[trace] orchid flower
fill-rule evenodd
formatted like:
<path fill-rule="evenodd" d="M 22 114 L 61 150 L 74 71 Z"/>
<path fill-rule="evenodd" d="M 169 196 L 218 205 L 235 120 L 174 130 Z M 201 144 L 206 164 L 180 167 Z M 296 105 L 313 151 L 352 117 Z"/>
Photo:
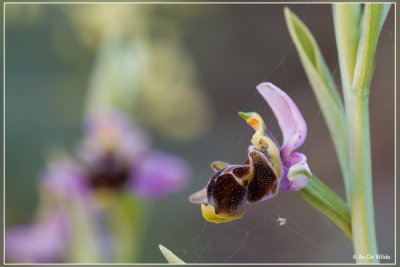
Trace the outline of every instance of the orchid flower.
<path fill-rule="evenodd" d="M 149 142 L 143 132 L 133 126 L 129 119 L 122 114 L 115 111 L 101 111 L 90 115 L 88 120 L 85 125 L 87 134 L 82 143 L 80 154 L 84 165 L 86 169 L 86 181 L 92 189 L 108 189 L 115 190 L 126 189 L 139 198 L 148 199 L 154 199 L 179 190 L 186 184 L 189 173 L 189 168 L 185 161 L 175 156 L 159 151 L 150 149 Z"/>
<path fill-rule="evenodd" d="M 185 185 L 189 176 L 189 167 L 185 161 L 173 155 L 150 148 L 149 143 L 144 134 L 132 125 L 128 118 L 121 113 L 114 111 L 103 111 L 92 114 L 86 122 L 85 127 L 86 133 L 79 150 L 79 159 L 67 159 L 51 162 L 41 174 L 39 187 L 42 199 L 40 210 L 50 206 L 57 211 L 55 215 L 45 216 L 32 225 L 8 227 L 6 233 L 5 251 L 7 260 L 13 262 L 39 263 L 52 262 L 59 262 L 63 257 L 70 246 L 74 229 L 72 205 L 77 205 L 84 215 L 90 217 L 98 217 L 100 205 L 96 205 L 97 191 L 106 192 L 110 195 L 127 193 L 138 199 L 147 200 L 155 199 L 177 191 Z M 92 245 L 99 250 L 106 245 L 98 244 L 107 234 L 102 231 Z M 100 226 L 91 225 L 94 230 Z M 95 218 L 89 222 L 96 222 Z M 96 254 L 106 255 L 101 252 Z"/>
<path fill-rule="evenodd" d="M 307 133 L 307 126 L 297 106 L 287 94 L 271 83 L 262 83 L 256 87 L 272 110 L 276 117 L 283 135 L 283 142 L 280 146 L 268 130 L 259 114 L 254 112 L 246 113 L 239 113 L 255 131 L 249 148 L 248 159 L 245 163 L 236 165 L 218 161 L 211 164 L 212 169 L 216 171 L 205 188 L 190 196 L 190 202 L 201 205 L 203 217 L 207 220 L 215 223 L 228 222 L 242 217 L 244 213 L 244 206 L 249 202 L 257 202 L 269 199 L 277 195 L 279 189 L 284 190 L 298 191 L 306 186 L 311 176 L 305 155 L 294 151 L 304 143 Z"/>

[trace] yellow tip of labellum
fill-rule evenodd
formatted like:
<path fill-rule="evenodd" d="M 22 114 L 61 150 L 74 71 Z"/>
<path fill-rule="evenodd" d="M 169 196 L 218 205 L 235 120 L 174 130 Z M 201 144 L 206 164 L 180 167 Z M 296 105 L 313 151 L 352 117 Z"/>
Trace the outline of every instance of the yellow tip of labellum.
<path fill-rule="evenodd" d="M 210 222 L 217 223 L 229 222 L 234 220 L 242 218 L 244 211 L 239 214 L 235 216 L 231 216 L 223 214 L 216 214 L 215 212 L 215 208 L 211 205 L 207 205 L 201 204 L 202 216 L 203 214 L 204 219 Z"/>

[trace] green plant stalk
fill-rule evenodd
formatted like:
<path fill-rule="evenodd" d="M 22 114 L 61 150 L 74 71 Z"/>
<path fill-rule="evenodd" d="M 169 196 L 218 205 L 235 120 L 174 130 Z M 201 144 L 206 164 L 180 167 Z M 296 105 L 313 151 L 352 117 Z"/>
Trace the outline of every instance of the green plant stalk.
<path fill-rule="evenodd" d="M 381 28 L 388 12 L 389 8 L 382 4 L 366 4 L 361 26 L 361 34 L 357 52 L 357 56 L 352 85 L 344 95 L 346 99 L 346 114 L 348 126 L 349 146 L 349 155 L 352 160 L 351 169 L 353 178 L 352 187 L 351 212 L 353 239 L 355 254 L 364 256 L 371 255 L 376 255 L 378 252 L 376 241 L 374 214 L 372 182 L 371 155 L 369 120 L 369 111 L 368 107 L 369 101 L 370 84 L 374 67 L 374 58 Z M 358 260 L 359 263 L 376 263 L 380 261 L 374 257 L 366 257 Z"/>
<path fill-rule="evenodd" d="M 342 85 L 345 103 L 345 109 L 348 110 L 351 105 L 348 101 L 352 98 L 349 95 L 353 80 L 356 62 L 358 45 L 360 36 L 360 26 L 362 15 L 361 4 L 333 4 L 332 8 L 333 12 L 333 17 L 338 54 Z M 347 202 L 351 205 L 352 176 L 348 179 Z M 351 173 L 350 165 L 347 173 Z"/>
<path fill-rule="evenodd" d="M 74 199 L 69 204 L 68 215 L 71 220 L 71 233 L 70 242 L 66 257 L 68 260 L 68 262 L 75 263 L 86 263 L 84 262 L 98 263 L 102 261 L 101 254 L 98 245 L 99 240 L 94 228 L 92 227 L 95 223 L 91 213 L 87 211 L 87 207 L 78 201 Z"/>
<path fill-rule="evenodd" d="M 115 239 L 116 240 L 115 253 L 113 260 L 114 262 L 125 263 L 137 262 L 140 254 L 140 249 L 143 241 L 143 235 L 146 229 L 147 223 L 148 211 L 147 213 L 148 206 L 144 203 L 133 198 L 129 195 L 125 193 L 112 196 L 113 199 L 105 210 L 109 228 Z"/>
<path fill-rule="evenodd" d="M 326 217 L 341 230 L 345 237 L 352 242 L 352 233 L 350 211 L 349 207 L 346 202 L 315 176 L 312 176 L 308 183 L 306 187 L 296 192 L 301 197 L 312 206 Z"/>
<path fill-rule="evenodd" d="M 347 88 L 351 87 L 354 75 L 354 71 L 356 63 L 358 45 L 360 36 L 360 26 L 362 14 L 361 4 L 355 3 L 344 3 L 346 4 L 336 3 L 332 5 L 334 25 L 338 54 L 342 85 L 346 94 Z"/>
<path fill-rule="evenodd" d="M 351 191 L 350 184 L 351 178 L 348 157 L 348 139 L 347 135 L 345 114 L 344 107 L 335 83 L 316 42 L 310 31 L 301 21 L 298 17 L 287 8 L 284 9 L 285 17 L 288 29 L 299 55 L 302 64 L 313 90 L 327 125 L 334 144 L 343 177 L 346 191 L 346 198 L 351 199 Z"/>
<path fill-rule="evenodd" d="M 123 38 L 114 38 L 104 33 L 98 50 L 96 59 L 90 75 L 86 100 L 86 113 L 90 114 L 94 111 L 101 110 L 108 108 L 120 110 L 128 114 L 132 112 L 132 102 L 136 99 L 139 92 L 139 67 L 143 60 L 143 55 L 137 55 L 135 47 L 141 45 L 132 42 Z"/>
<path fill-rule="evenodd" d="M 351 208 L 352 228 L 355 254 L 367 256 L 368 254 L 373 255 L 377 254 L 376 236 L 375 231 L 374 214 L 372 186 L 370 141 L 369 124 L 368 97 L 353 97 L 346 103 L 354 109 L 348 111 L 349 141 L 350 139 L 350 153 L 352 160 L 353 179 Z M 379 262 L 379 260 L 369 259 L 358 259 L 358 262 Z"/>

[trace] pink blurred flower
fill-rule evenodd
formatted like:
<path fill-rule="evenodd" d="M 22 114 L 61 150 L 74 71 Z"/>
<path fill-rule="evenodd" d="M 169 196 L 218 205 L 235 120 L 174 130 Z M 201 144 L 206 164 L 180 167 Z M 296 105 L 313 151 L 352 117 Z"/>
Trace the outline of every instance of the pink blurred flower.
<path fill-rule="evenodd" d="M 76 201 L 91 214 L 95 208 L 92 204 L 96 190 L 104 190 L 116 193 L 128 193 L 133 197 L 148 200 L 156 199 L 180 190 L 185 186 L 190 174 L 190 168 L 184 160 L 171 154 L 151 149 L 145 134 L 133 126 L 129 119 L 124 114 L 114 111 L 102 111 L 90 115 L 85 124 L 85 135 L 78 151 L 78 160 L 66 159 L 50 163 L 41 175 L 40 184 L 40 190 L 45 199 L 52 202 L 49 206 L 59 205 L 59 209 L 55 213 L 31 225 L 8 227 L 6 233 L 5 251 L 7 260 L 14 262 L 36 263 L 55 262 L 60 261 L 67 247 L 71 237 L 68 230 L 71 226 L 69 217 L 63 212 L 68 209 L 68 201 Z"/>
<path fill-rule="evenodd" d="M 31 225 L 27 225 L 8 227 L 5 236 L 5 251 L 6 259 L 14 262 L 37 263 L 50 263 L 59 261 L 65 251 L 67 244 L 65 241 L 69 235 L 69 230 L 66 215 L 60 211 L 51 211 L 38 221 Z"/>

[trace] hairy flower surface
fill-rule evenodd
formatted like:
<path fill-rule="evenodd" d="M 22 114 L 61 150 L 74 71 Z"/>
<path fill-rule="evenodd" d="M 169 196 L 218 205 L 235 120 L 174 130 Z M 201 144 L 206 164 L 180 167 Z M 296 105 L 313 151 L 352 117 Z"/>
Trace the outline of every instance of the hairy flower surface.
<path fill-rule="evenodd" d="M 307 127 L 305 121 L 296 105 L 288 95 L 271 83 L 263 83 L 257 86 L 258 91 L 269 105 L 278 121 L 283 137 L 283 142 L 280 146 L 268 130 L 261 117 L 256 112 L 244 113 L 239 113 L 255 131 L 249 148 L 248 159 L 244 164 L 234 165 L 218 161 L 211 164 L 212 169 L 216 171 L 205 188 L 190 196 L 190 202 L 201 205 L 203 217 L 207 220 L 216 223 L 227 222 L 243 217 L 245 203 L 264 201 L 277 195 L 279 189 L 295 191 L 300 190 L 306 186 L 311 175 L 304 153 L 293 152 L 304 143 L 307 133 Z"/>

